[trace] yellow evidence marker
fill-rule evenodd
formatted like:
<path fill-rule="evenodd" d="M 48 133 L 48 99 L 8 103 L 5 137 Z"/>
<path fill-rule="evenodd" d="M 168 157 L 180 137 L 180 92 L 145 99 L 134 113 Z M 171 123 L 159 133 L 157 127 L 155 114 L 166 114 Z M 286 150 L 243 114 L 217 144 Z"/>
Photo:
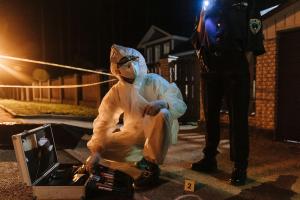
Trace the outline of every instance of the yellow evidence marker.
<path fill-rule="evenodd" d="M 194 180 L 185 180 L 184 189 L 186 191 L 190 192 L 194 192 L 195 191 L 195 187 L 196 181 Z"/>

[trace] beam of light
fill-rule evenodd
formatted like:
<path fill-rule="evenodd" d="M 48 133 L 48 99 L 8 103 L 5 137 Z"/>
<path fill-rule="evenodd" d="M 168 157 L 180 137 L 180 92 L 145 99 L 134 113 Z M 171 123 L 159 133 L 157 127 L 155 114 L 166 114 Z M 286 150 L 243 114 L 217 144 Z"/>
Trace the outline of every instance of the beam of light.
<path fill-rule="evenodd" d="M 271 7 L 261 11 L 260 13 L 261 15 L 262 16 L 268 13 L 278 7 L 280 5 L 276 5 L 276 6 Z"/>
<path fill-rule="evenodd" d="M 1 69 L 11 75 L 18 80 L 24 83 L 31 84 L 33 80 L 28 76 L 19 71 L 17 71 L 0 63 L 0 69 Z"/>
<path fill-rule="evenodd" d="M 20 61 L 25 62 L 39 64 L 51 66 L 62 68 L 74 70 L 78 71 L 91 72 L 89 73 L 101 74 L 110 76 L 114 76 L 110 73 L 107 73 L 99 71 L 91 70 L 83 68 L 76 67 L 65 65 L 54 63 L 47 62 L 35 60 L 22 58 L 9 56 L 4 55 L 0 55 L 0 58 L 8 60 Z"/>
<path fill-rule="evenodd" d="M 114 79 L 110 80 L 99 82 L 87 84 L 70 85 L 50 86 L 52 85 L 47 86 L 31 85 L 6 85 L 0 84 L 0 88 L 29 88 L 36 89 L 40 88 L 45 89 L 58 89 L 63 88 L 61 89 L 67 88 L 71 88 L 88 87 L 98 85 L 99 85 L 110 82 L 115 81 L 117 81 L 117 79 Z"/>

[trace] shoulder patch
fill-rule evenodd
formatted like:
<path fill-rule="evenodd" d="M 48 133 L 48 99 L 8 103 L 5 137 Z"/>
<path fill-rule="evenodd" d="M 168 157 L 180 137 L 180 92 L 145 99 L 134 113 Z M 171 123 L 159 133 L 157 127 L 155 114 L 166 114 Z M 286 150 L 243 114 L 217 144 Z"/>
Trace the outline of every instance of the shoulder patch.
<path fill-rule="evenodd" d="M 254 19 L 250 19 L 249 23 L 250 29 L 253 34 L 256 34 L 261 30 L 262 24 L 261 20 L 256 18 L 252 18 Z"/>

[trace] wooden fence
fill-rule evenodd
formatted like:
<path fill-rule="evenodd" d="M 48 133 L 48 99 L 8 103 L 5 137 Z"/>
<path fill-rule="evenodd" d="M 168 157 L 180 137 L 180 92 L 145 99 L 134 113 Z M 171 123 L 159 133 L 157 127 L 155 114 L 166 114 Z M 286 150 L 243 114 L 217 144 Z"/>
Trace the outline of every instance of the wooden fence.
<path fill-rule="evenodd" d="M 39 88 L 35 89 L 25 88 L 0 88 L 0 98 L 11 99 L 26 101 L 34 101 L 43 102 L 60 103 L 78 105 L 85 105 L 93 107 L 98 107 L 102 99 L 107 92 L 109 88 L 109 83 L 106 83 L 89 87 L 69 88 Z M 52 86 L 69 85 L 73 85 L 88 84 L 102 81 L 107 80 L 107 76 L 100 75 L 96 74 L 83 74 L 79 75 L 75 74 L 71 75 L 60 77 L 43 82 L 35 82 L 31 85 L 36 86 Z"/>
<path fill-rule="evenodd" d="M 195 122 L 199 120 L 200 116 L 200 72 L 198 60 L 195 56 L 190 56 L 192 57 L 180 58 L 170 63 L 170 82 L 175 82 L 179 88 L 182 94 L 184 100 L 187 106 L 187 110 L 185 114 L 180 118 L 180 121 L 185 122 L 191 122 L 191 121 Z"/>
<path fill-rule="evenodd" d="M 159 74 L 163 76 L 164 78 L 170 82 L 175 82 L 182 94 L 184 100 L 187 106 L 187 110 L 185 114 L 179 119 L 182 122 L 197 122 L 200 118 L 200 65 L 199 61 L 195 55 L 191 55 L 184 57 L 180 58 L 171 60 L 167 58 L 165 59 L 161 59 L 159 63 L 155 65 L 148 66 L 150 72 Z"/>

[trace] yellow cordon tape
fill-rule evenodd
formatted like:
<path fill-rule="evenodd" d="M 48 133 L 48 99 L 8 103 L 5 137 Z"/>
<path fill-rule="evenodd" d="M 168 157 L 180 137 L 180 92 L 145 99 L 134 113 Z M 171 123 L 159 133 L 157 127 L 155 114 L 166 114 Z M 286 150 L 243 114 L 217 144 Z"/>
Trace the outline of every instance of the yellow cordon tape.
<path fill-rule="evenodd" d="M 88 72 L 98 74 L 106 75 L 111 76 L 115 76 L 110 73 L 107 73 L 99 71 L 92 70 L 65 65 L 47 62 L 34 60 L 22 58 L 14 57 L 10 56 L 0 55 L 0 58 L 4 59 L 11 60 L 26 62 L 38 64 L 53 66 L 61 68 L 69 69 L 79 71 Z M 0 88 L 29 88 L 36 89 L 41 88 L 41 89 L 45 88 L 46 89 L 52 89 L 69 88 L 88 87 L 98 85 L 105 83 L 111 82 L 113 81 L 117 81 L 117 79 L 111 79 L 113 80 L 109 80 L 95 83 L 86 84 L 74 85 L 52 86 L 46 86 L 26 85 L 4 85 L 0 84 Z"/>
<path fill-rule="evenodd" d="M 95 83 L 88 84 L 74 85 L 52 86 L 43 86 L 27 85 L 0 85 L 0 88 L 29 88 L 36 89 L 40 88 L 45 89 L 43 88 L 48 89 L 54 89 L 67 88 L 71 88 L 86 87 L 98 85 L 109 82 L 116 81 L 118 80 L 116 79 L 111 79 L 113 80 L 109 80 Z"/>
<path fill-rule="evenodd" d="M 110 76 L 114 76 L 110 73 L 108 73 L 92 70 L 82 68 L 74 67 L 66 65 L 64 65 L 53 63 L 41 61 L 34 60 L 22 58 L 14 57 L 10 56 L 0 55 L 0 58 L 4 59 L 11 60 L 19 61 L 32 63 L 53 66 L 61 68 L 70 69 L 80 71 L 88 72 L 93 73 L 106 75 Z"/>

